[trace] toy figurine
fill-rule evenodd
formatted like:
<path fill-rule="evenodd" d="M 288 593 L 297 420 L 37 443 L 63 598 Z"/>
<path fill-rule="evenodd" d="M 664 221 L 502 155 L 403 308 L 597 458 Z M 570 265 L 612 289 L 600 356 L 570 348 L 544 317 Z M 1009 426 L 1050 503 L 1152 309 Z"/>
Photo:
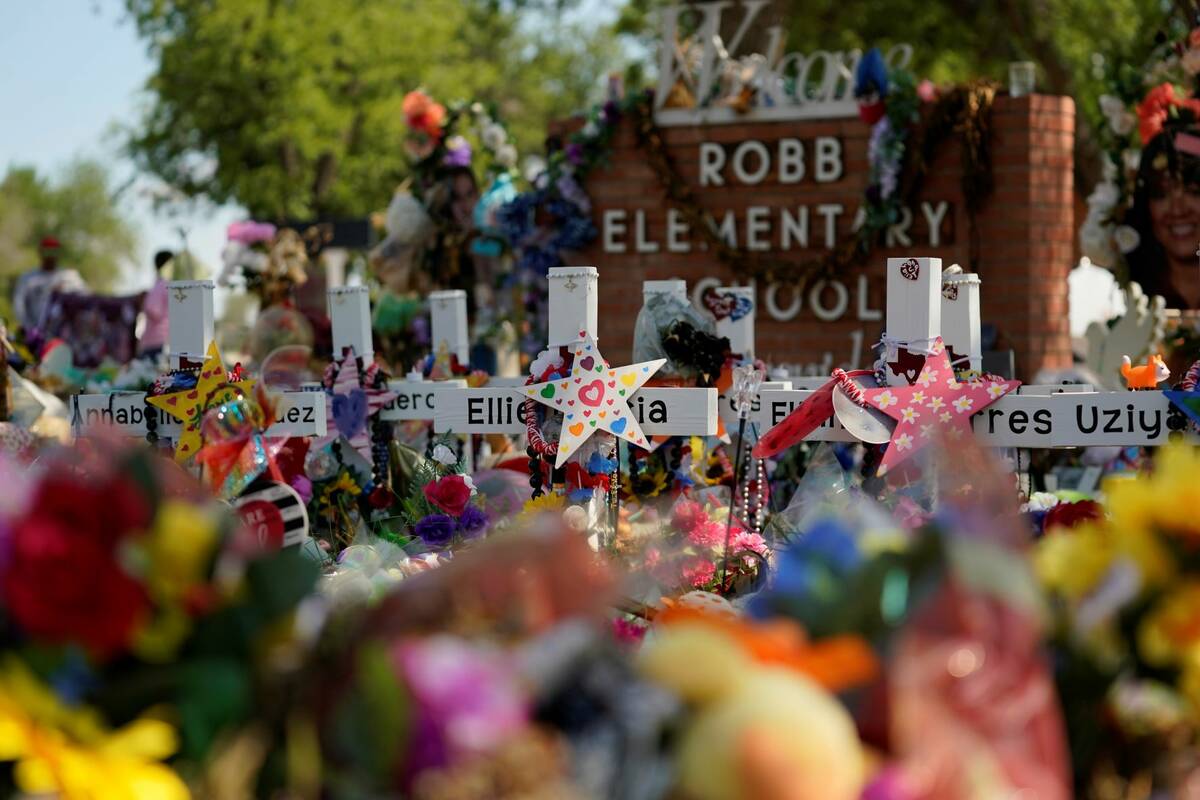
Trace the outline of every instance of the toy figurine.
<path fill-rule="evenodd" d="M 1168 379 L 1170 375 L 1170 371 L 1160 355 L 1155 354 L 1150 357 L 1145 365 L 1134 367 L 1128 355 L 1122 357 L 1121 373 L 1124 378 L 1128 389 L 1155 389 L 1158 384 Z"/>

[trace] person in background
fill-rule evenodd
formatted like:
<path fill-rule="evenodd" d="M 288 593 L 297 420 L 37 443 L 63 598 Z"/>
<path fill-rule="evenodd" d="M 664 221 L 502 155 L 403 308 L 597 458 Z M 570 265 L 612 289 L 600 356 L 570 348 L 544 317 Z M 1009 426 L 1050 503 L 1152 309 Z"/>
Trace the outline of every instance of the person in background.
<path fill-rule="evenodd" d="M 72 269 L 59 269 L 58 262 L 60 245 L 57 239 L 47 236 L 39 243 L 40 266 L 21 275 L 16 284 L 13 299 L 13 313 L 24 332 L 27 343 L 34 343 L 40 336 L 39 330 L 51 292 L 86 292 L 87 288 L 78 272 Z"/>
<path fill-rule="evenodd" d="M 138 354 L 142 357 L 157 357 L 163 350 L 167 342 L 169 326 L 168 321 L 168 299 L 167 284 L 164 274 L 166 267 L 173 261 L 174 255 L 171 251 L 161 250 L 154 255 L 156 279 L 152 287 L 147 293 L 143 302 L 142 310 L 145 316 L 145 325 L 138 346 Z"/>

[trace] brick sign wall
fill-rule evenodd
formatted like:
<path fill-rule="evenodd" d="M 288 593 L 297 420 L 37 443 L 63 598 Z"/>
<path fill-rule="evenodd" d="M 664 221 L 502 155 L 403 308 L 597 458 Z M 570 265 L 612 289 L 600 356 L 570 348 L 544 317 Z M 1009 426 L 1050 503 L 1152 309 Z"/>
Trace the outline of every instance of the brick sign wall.
<path fill-rule="evenodd" d="M 992 153 L 996 188 L 978 220 L 983 321 L 998 327 L 1000 347 L 1015 349 L 1019 376 L 1028 378 L 1041 369 L 1070 365 L 1067 274 L 1074 262 L 1073 174 L 1074 106 L 1071 98 L 1035 96 L 1017 99 L 998 97 L 993 112 Z M 867 179 L 868 126 L 855 118 L 846 119 L 695 125 L 662 128 L 677 166 L 723 233 L 740 247 L 798 261 L 810 258 L 851 234 Z M 939 256 L 945 264 L 968 264 L 968 220 L 959 184 L 961 155 L 956 143 L 938 155 L 921 195 L 902 226 L 891 233 L 891 246 L 875 250 L 864 266 L 799 296 L 786 287 L 755 286 L 758 302 L 757 353 L 771 364 L 787 364 L 826 374 L 836 365 L 864 366 L 870 359 L 869 347 L 881 334 L 886 257 L 902 255 Z M 627 124 L 615 138 L 610 168 L 594 171 L 588 183 L 599 238 L 576 262 L 600 268 L 600 326 L 609 358 L 628 357 L 642 280 L 684 278 L 692 289 L 707 278 L 710 285 L 739 283 L 689 232 L 678 214 L 666 204 L 659 184 L 637 147 Z"/>

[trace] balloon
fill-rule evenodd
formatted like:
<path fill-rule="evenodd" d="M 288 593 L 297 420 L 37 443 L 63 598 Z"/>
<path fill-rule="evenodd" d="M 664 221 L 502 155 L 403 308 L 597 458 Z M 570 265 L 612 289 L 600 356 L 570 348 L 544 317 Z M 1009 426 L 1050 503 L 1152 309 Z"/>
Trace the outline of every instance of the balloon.
<path fill-rule="evenodd" d="M 304 469 L 307 477 L 313 481 L 322 481 L 333 477 L 338 472 L 338 464 L 334 455 L 325 448 L 314 450 L 310 450 L 305 459 Z"/>

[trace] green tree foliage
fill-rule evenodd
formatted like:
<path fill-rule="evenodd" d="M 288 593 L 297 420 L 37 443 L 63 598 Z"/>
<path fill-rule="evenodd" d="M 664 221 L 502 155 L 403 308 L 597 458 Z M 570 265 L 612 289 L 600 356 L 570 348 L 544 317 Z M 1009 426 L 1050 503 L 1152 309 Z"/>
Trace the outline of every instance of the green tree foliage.
<path fill-rule="evenodd" d="M 136 261 L 138 243 L 135 229 L 119 210 L 107 170 L 96 161 L 82 160 L 71 163 L 53 178 L 39 174 L 33 167 L 11 166 L 0 182 L 0 279 L 9 290 L 18 275 L 38 265 L 38 242 L 46 236 L 55 236 L 61 243 L 60 263 L 78 270 L 90 287 L 97 292 L 109 292 L 125 269 Z M 5 314 L 10 291 L 4 291 Z"/>
<path fill-rule="evenodd" d="M 563 24 L 557 3 L 501 3 L 494 0 L 124 0 L 158 67 L 148 84 L 150 99 L 144 121 L 130 133 L 129 148 L 140 165 L 187 195 L 241 203 L 256 217 L 271 219 L 365 214 L 384 206 L 396 184 L 406 176 L 401 105 L 405 92 L 422 86 L 440 101 L 473 100 L 496 104 L 524 151 L 540 148 L 547 121 L 579 109 L 599 90 L 601 77 L 618 54 L 611 32 Z"/>
<path fill-rule="evenodd" d="M 787 33 L 787 51 L 842 50 L 907 42 L 914 46 L 913 71 L 940 83 L 987 76 L 1005 84 L 1008 62 L 1030 59 L 1039 65 L 1039 91 L 1075 97 L 1078 125 L 1077 167 L 1088 181 L 1100 164 L 1091 131 L 1104 122 L 1097 106 L 1105 75 L 1122 63 L 1140 67 L 1153 47 L 1160 29 L 1174 38 L 1186 31 L 1189 0 L 902 0 L 776 0 L 759 18 L 780 20 Z M 654 39 L 654 12 L 664 0 L 628 0 L 617 29 L 649 41 Z M 741 15 L 735 5 L 725 12 L 733 18 Z"/>

